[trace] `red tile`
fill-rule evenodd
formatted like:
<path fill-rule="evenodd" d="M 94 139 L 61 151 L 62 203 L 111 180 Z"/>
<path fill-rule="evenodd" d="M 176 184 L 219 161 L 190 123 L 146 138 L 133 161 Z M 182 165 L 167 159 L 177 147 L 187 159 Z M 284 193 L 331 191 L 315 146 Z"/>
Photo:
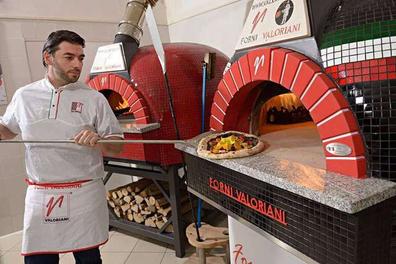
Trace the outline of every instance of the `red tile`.
<path fill-rule="evenodd" d="M 340 110 L 340 109 L 347 108 L 349 105 L 342 93 L 337 90 L 334 90 L 333 92 L 327 93 L 320 99 L 321 101 L 317 106 L 316 104 L 315 108 L 310 109 L 310 114 L 315 123 L 318 123 L 333 114 Z"/>
<path fill-rule="evenodd" d="M 219 132 L 223 130 L 223 125 L 217 120 L 212 116 L 210 118 L 210 128 L 215 131 L 218 131 Z"/>
<path fill-rule="evenodd" d="M 243 77 L 245 84 L 249 83 L 252 81 L 251 78 L 250 68 L 249 64 L 249 60 L 248 55 L 243 55 L 238 61 L 240 68 L 241 74 Z"/>
<path fill-rule="evenodd" d="M 229 71 L 231 71 L 230 74 L 232 73 L 232 75 L 238 89 L 239 90 L 244 84 L 242 76 L 239 69 L 239 64 L 240 63 L 237 62 L 233 63 Z"/>
<path fill-rule="evenodd" d="M 380 66 L 379 69 L 379 73 L 383 73 L 387 72 L 387 66 Z"/>
<path fill-rule="evenodd" d="M 345 64 L 346 66 L 347 71 L 348 70 L 352 70 L 353 68 L 353 64 Z"/>
<path fill-rule="evenodd" d="M 135 101 L 130 105 L 131 109 L 129 109 L 133 112 L 137 111 L 143 108 L 145 104 L 143 103 L 143 99 L 141 98 Z"/>
<path fill-rule="evenodd" d="M 359 75 L 363 74 L 362 73 L 362 71 L 360 67 L 359 69 L 355 69 L 353 72 L 353 74 L 354 76 Z"/>
<path fill-rule="evenodd" d="M 322 73 L 319 74 L 315 76 L 313 81 L 307 89 L 308 89 L 303 98 L 301 98 L 302 101 L 304 105 L 307 109 L 310 109 L 314 103 L 315 103 L 330 89 L 336 87 L 336 85 L 326 74 Z"/>
<path fill-rule="evenodd" d="M 370 77 L 371 82 L 372 81 L 376 81 L 379 80 L 379 75 L 377 74 L 371 74 Z"/>
<path fill-rule="evenodd" d="M 388 58 L 387 57 L 386 62 L 388 65 L 391 64 L 396 64 L 396 57 L 390 57 L 392 58 Z"/>
<path fill-rule="evenodd" d="M 127 90 L 126 94 L 127 94 L 129 95 L 125 98 L 128 98 L 128 101 L 131 107 L 135 102 L 136 102 L 141 99 L 137 93 L 137 91 Z"/>
<path fill-rule="evenodd" d="M 128 91 L 131 90 L 133 91 L 133 89 L 128 89 L 128 87 L 130 84 L 130 83 L 124 80 L 121 80 L 120 85 L 113 88 L 113 90 L 117 92 L 122 95 L 125 95 L 130 92 Z"/>
<path fill-rule="evenodd" d="M 357 83 L 362 82 L 362 76 L 358 76 L 354 77 L 354 83 Z"/>
<path fill-rule="evenodd" d="M 343 85 L 347 84 L 347 80 L 346 79 L 343 79 L 339 80 L 338 84 L 339 82 L 339 85 Z"/>
<path fill-rule="evenodd" d="M 362 74 L 365 74 L 363 75 L 368 74 L 369 74 L 370 71 L 369 68 L 362 68 Z"/>
<path fill-rule="evenodd" d="M 238 92 L 239 87 L 236 86 L 230 73 L 230 71 L 229 71 L 223 76 L 223 80 L 224 84 L 228 89 L 231 93 L 232 97 L 233 96 Z"/>
<path fill-rule="evenodd" d="M 302 61 L 307 60 L 307 57 L 306 57 L 301 54 L 294 52 L 286 55 L 284 68 L 283 71 L 280 84 L 284 87 L 288 89 L 290 89 L 291 86 L 294 79 L 299 66 Z"/>
<path fill-rule="evenodd" d="M 361 68 L 361 62 L 354 62 L 353 64 L 353 68 L 358 69 L 356 68 Z"/>
<path fill-rule="evenodd" d="M 291 53 L 292 51 L 285 49 L 279 48 L 281 49 L 278 49 L 272 50 L 271 59 L 271 63 L 272 63 L 271 67 L 270 80 L 276 83 L 280 83 L 280 79 L 282 74 L 284 63 L 285 58 L 287 53 Z"/>
<path fill-rule="evenodd" d="M 140 118 L 145 117 L 147 116 L 146 109 L 144 106 L 143 108 L 141 108 L 135 111 L 133 111 L 134 118 Z"/>
<path fill-rule="evenodd" d="M 396 79 L 396 73 L 389 73 L 388 76 L 389 79 Z"/>
<path fill-rule="evenodd" d="M 259 80 L 269 80 L 270 67 L 271 57 L 271 48 L 259 48 L 261 49 L 254 50 L 248 53 L 249 65 L 251 76 L 252 81 Z"/>
<path fill-rule="evenodd" d="M 219 120 L 223 121 L 224 119 L 225 114 L 214 104 L 212 104 L 211 111 L 211 115 L 213 115 L 219 119 Z"/>
<path fill-rule="evenodd" d="M 300 97 L 312 79 L 315 74 L 322 71 L 322 70 L 317 64 L 312 61 L 303 61 L 300 66 L 299 70 L 296 74 L 294 81 L 293 81 L 291 89 L 296 96 Z"/>
<path fill-rule="evenodd" d="M 334 172 L 339 173 L 356 178 L 367 178 L 366 173 L 366 160 L 364 159 L 360 159 L 356 160 L 326 160 L 326 170 Z"/>
<path fill-rule="evenodd" d="M 343 112 L 333 117 L 329 120 L 323 124 L 319 125 L 314 121 L 317 125 L 317 128 L 319 132 L 320 136 L 322 140 L 351 132 L 359 130 L 358 129 L 358 125 L 354 115 L 353 112 L 348 109 L 346 112 Z"/>
<path fill-rule="evenodd" d="M 370 61 L 362 61 L 362 67 L 364 67 L 369 68 L 370 66 Z"/>
<path fill-rule="evenodd" d="M 337 66 L 338 70 L 338 71 L 342 71 L 346 69 L 346 68 L 345 64 L 341 64 Z"/>
<path fill-rule="evenodd" d="M 376 66 L 378 66 L 378 60 L 373 60 L 375 59 L 369 61 L 371 67 Z"/>
<path fill-rule="evenodd" d="M 379 80 L 384 80 L 388 79 L 388 74 L 386 73 L 380 73 L 379 76 Z"/>
<path fill-rule="evenodd" d="M 228 106 L 223 99 L 218 91 L 215 94 L 213 101 L 214 102 L 225 111 L 228 107 Z"/>
<path fill-rule="evenodd" d="M 379 59 L 378 61 L 378 65 L 386 65 L 387 63 L 386 59 L 384 57 L 383 59 Z"/>
<path fill-rule="evenodd" d="M 228 104 L 231 101 L 232 97 L 231 93 L 230 92 L 227 87 L 226 87 L 222 81 L 220 81 L 217 88 L 218 90 L 226 101 Z"/>
<path fill-rule="evenodd" d="M 363 82 L 367 82 L 370 81 L 370 76 L 368 75 L 363 75 Z"/>
<path fill-rule="evenodd" d="M 109 76 L 109 86 L 110 88 L 115 87 L 115 82 L 117 75 L 111 74 Z"/>

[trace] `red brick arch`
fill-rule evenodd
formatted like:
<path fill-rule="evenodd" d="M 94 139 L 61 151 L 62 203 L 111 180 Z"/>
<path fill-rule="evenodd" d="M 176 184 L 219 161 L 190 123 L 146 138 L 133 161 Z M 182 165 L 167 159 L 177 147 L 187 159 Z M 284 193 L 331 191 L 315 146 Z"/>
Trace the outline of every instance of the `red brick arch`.
<path fill-rule="evenodd" d="M 252 109 L 245 106 L 253 104 L 252 100 L 247 99 L 255 86 L 264 81 L 269 81 L 280 84 L 295 94 L 309 111 L 322 140 L 326 159 L 326 166 L 327 170 L 358 178 L 366 178 L 366 162 L 364 145 L 357 121 L 346 100 L 337 87 L 336 83 L 329 78 L 317 64 L 307 57 L 297 52 L 281 48 L 262 48 L 252 51 L 242 57 L 231 66 L 224 76 L 217 89 L 211 111 L 210 126 L 212 130 L 217 131 L 242 128 L 234 116 L 243 116 L 247 121 L 247 114 L 243 115 L 243 111 L 250 113 Z M 348 145 L 352 150 L 351 154 L 345 157 L 335 156 L 328 152 L 325 147 L 330 143 L 340 143 Z"/>
<path fill-rule="evenodd" d="M 127 100 L 130 107 L 129 113 L 132 113 L 134 116 L 137 124 L 145 124 L 149 123 L 149 114 L 147 104 L 139 91 L 135 89 L 134 84 L 128 80 L 118 75 L 110 73 L 104 73 L 97 76 L 90 80 L 87 84 L 98 91 L 109 89 L 114 91 L 120 94 L 123 98 Z"/>

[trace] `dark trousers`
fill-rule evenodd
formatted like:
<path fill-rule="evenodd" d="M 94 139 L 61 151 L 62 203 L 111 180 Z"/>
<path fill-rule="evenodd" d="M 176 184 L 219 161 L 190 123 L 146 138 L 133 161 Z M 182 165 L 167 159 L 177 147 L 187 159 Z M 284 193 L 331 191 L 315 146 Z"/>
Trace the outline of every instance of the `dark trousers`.
<path fill-rule="evenodd" d="M 95 249 L 84 250 L 86 251 L 73 252 L 74 258 L 75 258 L 76 264 L 102 264 L 102 261 L 100 256 L 100 252 L 98 248 L 93 248 Z M 34 255 L 26 256 L 24 257 L 25 263 L 26 264 L 59 264 L 59 254 L 42 254 L 38 255 Z"/>

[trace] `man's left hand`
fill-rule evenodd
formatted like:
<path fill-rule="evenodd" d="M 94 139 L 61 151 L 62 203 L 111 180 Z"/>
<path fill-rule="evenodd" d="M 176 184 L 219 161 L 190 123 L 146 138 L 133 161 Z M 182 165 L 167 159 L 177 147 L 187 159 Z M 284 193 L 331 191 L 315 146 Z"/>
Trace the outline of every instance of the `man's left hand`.
<path fill-rule="evenodd" d="M 98 134 L 90 130 L 83 130 L 79 132 L 74 138 L 75 143 L 80 145 L 93 147 L 96 146 L 97 143 L 100 138 Z"/>

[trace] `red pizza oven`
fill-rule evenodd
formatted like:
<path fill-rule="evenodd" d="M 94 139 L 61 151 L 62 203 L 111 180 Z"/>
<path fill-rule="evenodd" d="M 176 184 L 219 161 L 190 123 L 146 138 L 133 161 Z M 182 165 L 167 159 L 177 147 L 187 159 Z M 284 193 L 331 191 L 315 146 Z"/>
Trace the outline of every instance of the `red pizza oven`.
<path fill-rule="evenodd" d="M 88 82 L 89 86 L 103 93 L 107 98 L 110 105 L 118 117 L 124 132 L 125 139 L 177 139 L 169 105 L 169 100 L 160 63 L 153 46 L 140 47 L 133 56 L 130 67 L 130 76 L 126 78 L 116 73 L 103 73 L 91 78 Z M 202 63 L 206 53 L 216 53 L 216 59 L 214 69 L 214 78 L 207 81 L 206 94 L 206 110 L 205 121 L 207 131 L 209 126 L 210 109 L 217 86 L 222 76 L 223 71 L 228 59 L 224 54 L 210 47 L 198 44 L 177 43 L 164 45 L 169 83 L 172 95 L 177 123 L 181 139 L 189 139 L 201 133 L 201 114 L 202 74 Z M 123 152 L 115 158 L 150 162 L 166 166 L 181 163 L 181 153 L 171 144 L 130 144 L 125 146 Z"/>

